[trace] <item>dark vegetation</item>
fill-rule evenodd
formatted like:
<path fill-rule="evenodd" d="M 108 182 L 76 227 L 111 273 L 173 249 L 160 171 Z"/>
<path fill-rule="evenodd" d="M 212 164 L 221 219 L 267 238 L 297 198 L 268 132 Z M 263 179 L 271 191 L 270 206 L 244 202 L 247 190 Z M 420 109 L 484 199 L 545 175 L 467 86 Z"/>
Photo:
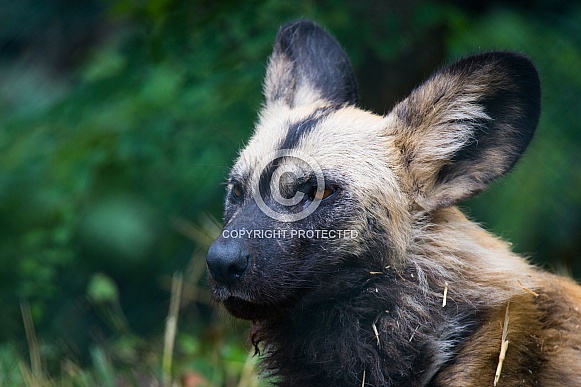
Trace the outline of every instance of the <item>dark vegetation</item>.
<path fill-rule="evenodd" d="M 459 56 L 488 49 L 510 49 L 528 54 L 538 66 L 543 84 L 543 113 L 535 140 L 516 170 L 480 197 L 465 204 L 471 216 L 514 244 L 515 250 L 532 256 L 537 263 L 581 277 L 581 122 L 581 6 L 571 1 L 492 1 L 476 7 L 460 1 L 347 1 L 343 0 L 282 2 L 273 0 L 209 2 L 177 0 L 43 1 L 2 2 L 0 9 L 0 318 L 0 386 L 27 385 L 138 385 L 174 377 L 184 385 L 242 386 L 254 383 L 245 326 L 234 323 L 214 308 L 208 298 L 204 256 L 221 220 L 224 177 L 238 149 L 250 135 L 261 100 L 261 86 L 267 58 L 279 25 L 302 16 L 314 19 L 332 31 L 350 55 L 359 79 L 363 106 L 383 113 L 441 64 Z M 166 325 L 175 272 L 183 272 L 184 279 L 173 360 L 164 357 Z"/>

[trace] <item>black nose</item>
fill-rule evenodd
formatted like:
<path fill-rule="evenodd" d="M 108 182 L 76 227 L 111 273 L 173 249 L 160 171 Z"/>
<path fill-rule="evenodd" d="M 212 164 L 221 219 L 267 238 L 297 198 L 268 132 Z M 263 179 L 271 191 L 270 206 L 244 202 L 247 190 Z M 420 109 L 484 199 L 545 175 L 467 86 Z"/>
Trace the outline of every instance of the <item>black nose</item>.
<path fill-rule="evenodd" d="M 210 274 L 214 280 L 226 284 L 233 284 L 240 280 L 249 265 L 250 258 L 249 254 L 243 252 L 238 240 L 222 238 L 220 238 L 213 243 L 208 252 L 206 260 Z"/>

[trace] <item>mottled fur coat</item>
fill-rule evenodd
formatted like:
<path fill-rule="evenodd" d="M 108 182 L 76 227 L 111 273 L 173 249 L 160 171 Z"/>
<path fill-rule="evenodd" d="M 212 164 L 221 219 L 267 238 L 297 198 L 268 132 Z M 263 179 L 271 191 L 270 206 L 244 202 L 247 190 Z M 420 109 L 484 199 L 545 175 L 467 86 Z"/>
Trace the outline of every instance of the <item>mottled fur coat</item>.
<path fill-rule="evenodd" d="M 348 58 L 334 38 L 311 21 L 299 21 L 281 28 L 267 69 L 264 104 L 254 135 L 231 170 L 228 182 L 224 231 L 208 252 L 207 262 L 213 296 L 234 316 L 252 321 L 251 340 L 261 352 L 264 372 L 280 386 L 442 386 L 581 386 L 581 289 L 571 280 L 541 271 L 511 251 L 508 245 L 467 219 L 454 205 L 476 194 L 511 169 L 533 138 L 540 112 L 540 88 L 537 70 L 527 58 L 511 52 L 490 52 L 468 57 L 439 70 L 383 117 L 357 108 L 357 86 Z"/>

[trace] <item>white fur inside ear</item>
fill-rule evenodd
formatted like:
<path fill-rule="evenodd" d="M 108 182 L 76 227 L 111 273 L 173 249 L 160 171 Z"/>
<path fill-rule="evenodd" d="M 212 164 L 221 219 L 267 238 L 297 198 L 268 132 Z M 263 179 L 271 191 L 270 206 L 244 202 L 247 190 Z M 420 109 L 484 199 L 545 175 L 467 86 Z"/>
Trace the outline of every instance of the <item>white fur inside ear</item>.
<path fill-rule="evenodd" d="M 395 138 L 394 143 L 401 152 L 401 163 L 406 171 L 401 176 L 407 189 L 420 208 L 429 211 L 448 206 L 468 198 L 485 189 L 488 184 L 509 171 L 525 150 L 531 140 L 537 124 L 540 111 L 540 89 L 537 71 L 529 60 L 516 54 L 499 52 L 482 54 L 463 59 L 436 73 L 394 108 L 387 119 Z"/>
<path fill-rule="evenodd" d="M 320 92 L 306 84 L 299 84 L 294 94 L 292 104 L 291 106 L 295 106 L 322 105 L 328 104 L 323 99 Z"/>
<path fill-rule="evenodd" d="M 320 91 L 315 88 L 305 79 L 295 77 L 295 73 L 292 61 L 284 55 L 275 55 L 271 60 L 267 71 L 267 75 L 265 80 L 264 91 L 266 98 L 267 105 L 280 102 L 289 107 L 293 108 L 316 104 L 326 104 Z"/>

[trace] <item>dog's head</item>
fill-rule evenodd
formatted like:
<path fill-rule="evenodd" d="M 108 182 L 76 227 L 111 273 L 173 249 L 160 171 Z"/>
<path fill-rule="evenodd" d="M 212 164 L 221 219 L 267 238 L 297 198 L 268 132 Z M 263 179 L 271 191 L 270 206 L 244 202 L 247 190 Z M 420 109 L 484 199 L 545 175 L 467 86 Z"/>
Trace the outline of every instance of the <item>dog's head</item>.
<path fill-rule="evenodd" d="M 258 320 L 290 312 L 298 305 L 304 307 L 344 295 L 361 286 L 370 270 L 380 270 L 387 265 L 407 265 L 406 256 L 418 217 L 452 205 L 479 192 L 511 168 L 528 145 L 536 127 L 540 110 L 540 90 L 537 72 L 529 60 L 515 53 L 494 52 L 468 57 L 438 71 L 383 117 L 357 108 L 357 85 L 349 60 L 335 39 L 319 26 L 309 21 L 300 21 L 280 28 L 267 71 L 264 90 L 266 101 L 254 134 L 230 173 L 225 209 L 225 225 L 222 234 L 209 250 L 207 261 L 213 295 L 236 317 Z"/>

